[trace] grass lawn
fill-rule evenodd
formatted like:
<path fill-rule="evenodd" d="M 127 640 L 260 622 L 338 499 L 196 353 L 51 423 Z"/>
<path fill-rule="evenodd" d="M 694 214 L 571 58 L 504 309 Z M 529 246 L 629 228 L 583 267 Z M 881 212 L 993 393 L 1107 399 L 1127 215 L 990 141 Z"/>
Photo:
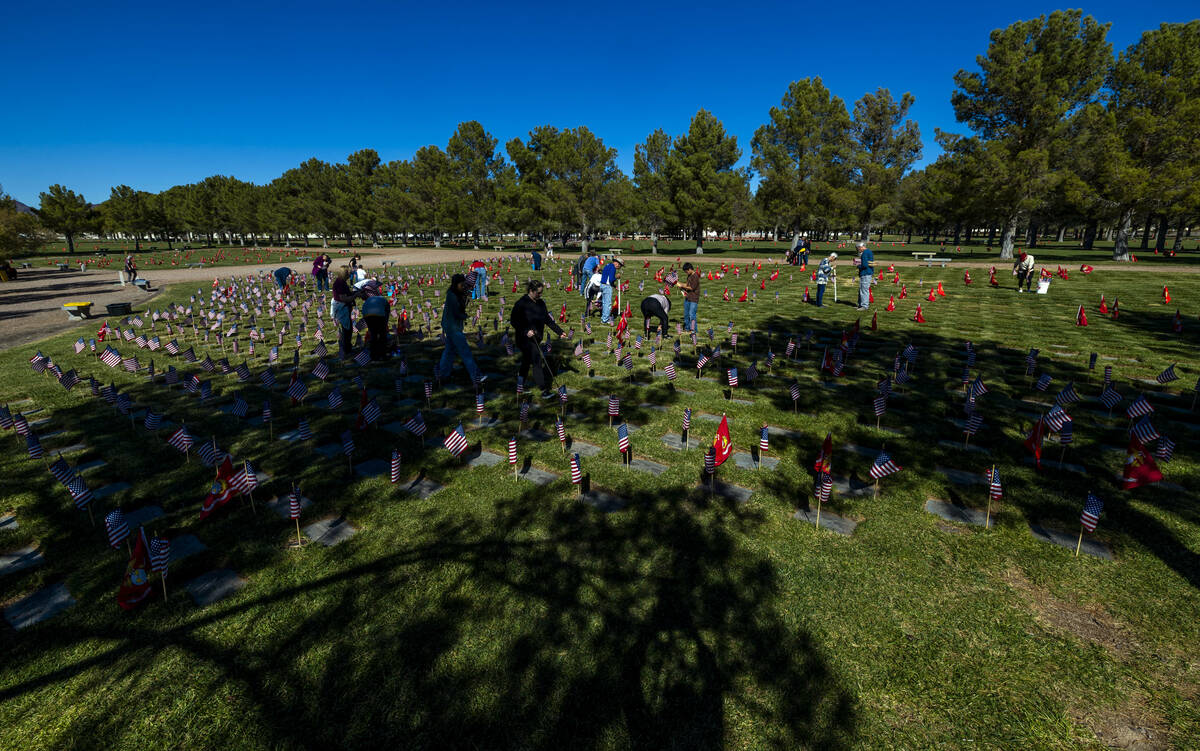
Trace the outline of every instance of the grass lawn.
<path fill-rule="evenodd" d="M 131 488 L 93 503 L 96 526 L 11 431 L 0 432 L 1 511 L 15 514 L 20 529 L 0 528 L 0 551 L 38 545 L 46 563 L 0 579 L 0 603 L 64 581 L 76 605 L 21 632 L 0 623 L 0 748 L 235 748 L 366 747 L 493 748 L 1094 748 L 1140 740 L 1179 750 L 1200 747 L 1200 541 L 1199 412 L 1189 411 L 1200 364 L 1200 276 L 1099 271 L 1083 277 L 1076 266 L 1044 296 L 987 288 L 985 273 L 968 289 L 956 268 L 901 269 L 909 296 L 886 313 L 892 274 L 876 288 L 879 330 L 845 301 L 817 309 L 800 303 L 809 276 L 789 268 L 757 290 L 772 268 L 706 283 L 700 310 L 702 348 L 710 325 L 726 356 L 697 380 L 693 347 L 684 339 L 674 388 L 647 364 L 648 346 L 635 354 L 634 385 L 606 350 L 602 326 L 587 341 L 598 380 L 561 344 L 570 439 L 600 447 L 581 461 L 588 485 L 624 499 L 625 509 L 607 513 L 579 500 L 559 441 L 517 438 L 520 462 L 560 476 L 545 487 L 514 478 L 508 463 L 468 468 L 442 448 L 376 427 L 356 433 L 355 464 L 401 452 L 405 480 L 421 475 L 445 487 L 427 499 L 404 495 L 383 476 L 351 478 L 344 455 L 317 453 L 353 424 L 358 400 L 350 377 L 363 371 L 388 424 L 422 410 L 434 439 L 475 420 L 473 391 L 460 369 L 426 406 L 419 377 L 395 393 L 399 364 L 339 367 L 296 408 L 283 396 L 295 335 L 284 336 L 278 386 L 268 394 L 257 384 L 267 346 L 251 361 L 252 385 L 123 342 L 120 351 L 212 381 L 210 403 L 73 352 L 71 334 L 8 351 L 0 360 L 0 400 L 31 413 L 47 449 L 85 443 L 69 462 L 107 461 L 85 476 L 91 489 L 126 481 Z M 205 522 L 196 518 L 213 471 L 179 453 L 79 385 L 71 393 L 28 367 L 36 350 L 118 389 L 273 477 L 255 493 L 257 513 L 239 499 Z M 101 517 L 117 505 L 127 513 L 150 504 L 166 512 L 146 529 L 177 541 L 194 534 L 207 549 L 172 565 L 165 604 L 160 596 L 131 614 L 114 600 L 128 555 L 108 549 Z M 763 423 L 792 432 L 770 437 L 775 470 L 722 465 L 718 479 L 753 491 L 746 503 L 711 495 L 701 484 L 703 451 L 672 451 L 660 438 L 680 429 L 684 407 L 693 408 L 691 438 L 711 443 L 715 426 L 700 414 L 729 414 L 735 450 L 751 452 Z M 486 414 L 501 423 L 466 434 L 472 445 L 500 455 L 519 426 L 513 365 L 490 322 L 514 303 L 509 269 L 480 313 L 487 380 Z M 793 518 L 798 509 L 815 509 L 812 466 L 826 432 L 833 434 L 833 474 L 866 483 L 871 453 L 884 447 L 904 470 L 881 480 L 878 498 L 835 493 L 822 510 L 859 523 L 850 537 Z M 1155 404 L 1154 425 L 1178 444 L 1162 485 L 1120 491 L 1127 423 L 1121 410 L 1141 391 Z M 1065 458 L 1087 474 L 1026 465 L 1022 437 L 1068 381 L 1081 393 Z M 263 506 L 295 482 L 311 501 L 300 524 L 341 517 L 360 531 L 340 546 L 289 549 L 296 527 Z M 987 486 L 955 484 L 956 469 L 978 478 L 995 463 L 1005 486 L 990 529 L 943 521 L 923 509 L 930 497 L 984 509 Z M 1031 522 L 1075 537 L 1088 490 L 1107 502 L 1094 539 L 1111 548 L 1114 561 L 1080 555 L 1033 537 Z M 964 342 L 977 347 L 985 428 L 962 448 Z M 898 351 L 910 341 L 919 349 L 911 382 L 893 397 L 877 431 L 871 401 Z M 240 591 L 205 608 L 194 605 L 183 585 L 213 569 L 232 569 L 246 581 Z M 659 477 L 623 467 L 604 408 L 617 394 L 636 457 L 666 466 Z M 818 373 L 821 353 L 861 318 L 863 334 L 840 379 Z M 565 301 L 578 338 L 581 297 L 561 290 L 565 260 L 544 271 L 551 313 Z M 241 390 L 255 415 L 268 397 L 275 413 L 273 432 L 216 410 Z M 429 338 L 404 347 L 410 373 L 428 377 L 442 348 Z M 1106 364 L 1124 400 L 1112 420 L 1095 400 Z M 1045 394 L 1032 389 L 1023 358 L 1030 347 L 1040 348 L 1037 371 L 1054 377 Z M 535 399 L 531 426 L 553 435 L 556 400 Z M 411 298 L 437 322 L 445 281 Z M 634 305 L 655 287 L 639 264 L 627 268 Z M 317 435 L 308 443 L 277 440 L 303 417 Z M 1101 294 L 1121 297 L 1118 321 L 1096 311 Z M 728 395 L 717 374 L 736 364 L 744 382 Z M 724 287 L 758 291 L 746 304 L 720 300 Z M 189 302 L 196 289 L 175 287 L 154 303 Z M 1174 362 L 1182 380 L 1159 387 L 1153 377 Z M 792 360 L 783 356 L 787 339 L 811 332 Z M 346 401 L 337 411 L 325 404 L 336 380 Z M 301 370 L 312 370 L 314 340 L 305 337 Z M 1182 335 L 1171 333 L 1177 303 L 1185 316 Z M 747 385 L 745 371 L 754 360 L 764 375 Z M 1045 457 L 1060 459 L 1058 438 L 1047 440 Z M 768 345 L 778 357 L 768 375 L 764 360 Z M 1074 325 L 1081 303 L 1092 325 Z M 924 299 L 940 280 L 947 296 Z M 920 301 L 927 323 L 910 320 Z M 732 354 L 729 321 L 741 340 Z M 1163 283 L 1176 302 L 1160 304 Z M 259 317 L 273 345 L 270 316 Z"/>

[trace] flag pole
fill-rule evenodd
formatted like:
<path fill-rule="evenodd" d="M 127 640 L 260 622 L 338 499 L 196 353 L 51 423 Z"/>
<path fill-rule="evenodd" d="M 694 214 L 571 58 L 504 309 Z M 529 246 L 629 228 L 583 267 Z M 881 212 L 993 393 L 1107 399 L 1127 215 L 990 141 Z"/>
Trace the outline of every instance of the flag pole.
<path fill-rule="evenodd" d="M 995 466 L 993 463 L 991 473 L 989 477 L 989 486 L 987 500 L 987 508 L 985 518 L 985 529 L 990 529 L 990 507 L 992 499 L 990 485 L 994 478 Z"/>
<path fill-rule="evenodd" d="M 818 495 L 817 499 L 818 501 L 818 505 L 815 528 L 819 529 L 822 501 L 818 490 Z"/>
<path fill-rule="evenodd" d="M 165 570 L 161 575 L 161 581 L 163 592 L 164 598 L 164 602 L 168 600 L 168 596 L 166 584 L 166 575 Z"/>
<path fill-rule="evenodd" d="M 1081 524 L 1079 536 L 1076 547 L 1075 552 L 1075 557 L 1078 557 L 1080 551 L 1084 530 L 1082 524 Z"/>

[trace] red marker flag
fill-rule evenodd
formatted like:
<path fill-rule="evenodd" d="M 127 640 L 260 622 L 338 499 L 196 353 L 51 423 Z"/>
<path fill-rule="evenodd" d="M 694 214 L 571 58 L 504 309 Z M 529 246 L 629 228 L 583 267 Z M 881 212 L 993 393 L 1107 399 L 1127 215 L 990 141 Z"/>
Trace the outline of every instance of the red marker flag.
<path fill-rule="evenodd" d="M 1150 484 L 1162 481 L 1163 476 L 1154 459 L 1146 449 L 1136 435 L 1131 434 L 1123 476 L 1123 489 L 1130 490 L 1146 484 Z"/>
<path fill-rule="evenodd" d="M 125 610 L 132 610 L 147 599 L 151 591 L 148 552 L 148 544 L 145 537 L 144 529 L 139 528 L 138 533 L 132 553 L 117 596 L 118 605 Z"/>
<path fill-rule="evenodd" d="M 1077 311 L 1077 315 L 1076 326 L 1088 326 L 1088 321 L 1084 309 L 1082 305 L 1080 305 Z"/>
<path fill-rule="evenodd" d="M 203 501 L 200 516 L 202 520 L 229 501 L 236 493 L 232 483 L 232 478 L 234 473 L 231 458 L 227 455 L 217 469 L 216 476 L 211 486 L 209 493 Z"/>
<path fill-rule="evenodd" d="M 723 416 L 715 437 L 713 445 L 715 456 L 715 465 L 719 466 L 732 455 L 732 446 L 727 417 Z"/>

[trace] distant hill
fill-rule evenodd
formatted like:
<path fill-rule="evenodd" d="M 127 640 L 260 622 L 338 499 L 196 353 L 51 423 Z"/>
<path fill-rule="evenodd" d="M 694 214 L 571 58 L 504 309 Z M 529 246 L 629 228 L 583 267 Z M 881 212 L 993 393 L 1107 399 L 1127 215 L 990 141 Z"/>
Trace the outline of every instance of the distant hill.
<path fill-rule="evenodd" d="M 35 212 L 32 208 L 19 201 L 20 200 L 13 199 L 15 202 L 17 210 L 20 212 L 28 214 L 34 214 Z"/>

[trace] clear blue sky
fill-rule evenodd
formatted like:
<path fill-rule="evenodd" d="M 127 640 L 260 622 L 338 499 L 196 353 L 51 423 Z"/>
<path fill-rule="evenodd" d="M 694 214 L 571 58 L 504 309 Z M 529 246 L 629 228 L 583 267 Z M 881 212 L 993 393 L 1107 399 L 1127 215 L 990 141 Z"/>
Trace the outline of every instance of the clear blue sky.
<path fill-rule="evenodd" d="M 338 162 L 359 148 L 374 147 L 385 161 L 410 157 L 423 144 L 444 145 L 459 122 L 476 118 L 502 143 L 539 125 L 586 126 L 619 151 L 619 166 L 630 173 L 634 146 L 657 126 L 677 135 L 700 107 L 711 110 L 737 137 L 748 160 L 750 138 L 791 81 L 817 75 L 848 105 L 879 86 L 916 95 L 913 111 L 926 143 L 924 163 L 936 157 L 933 128 L 959 129 L 949 103 L 953 74 L 985 51 L 990 30 L 1048 12 L 1057 6 L 1025 2 L 832 2 L 806 8 L 804 3 L 688 2 L 503 3 L 479 2 L 368 3 L 349 0 L 333 3 L 12 3 L 5 14 L 5 43 L 1 48 L 0 185 L 16 198 L 33 206 L 49 184 L 62 183 L 98 203 L 119 183 L 154 192 L 218 173 L 263 183 L 312 156 Z M 1159 23 L 1187 21 L 1200 14 L 1191 2 L 1094 2 L 1083 11 L 1113 25 L 1108 38 L 1119 51 Z"/>

